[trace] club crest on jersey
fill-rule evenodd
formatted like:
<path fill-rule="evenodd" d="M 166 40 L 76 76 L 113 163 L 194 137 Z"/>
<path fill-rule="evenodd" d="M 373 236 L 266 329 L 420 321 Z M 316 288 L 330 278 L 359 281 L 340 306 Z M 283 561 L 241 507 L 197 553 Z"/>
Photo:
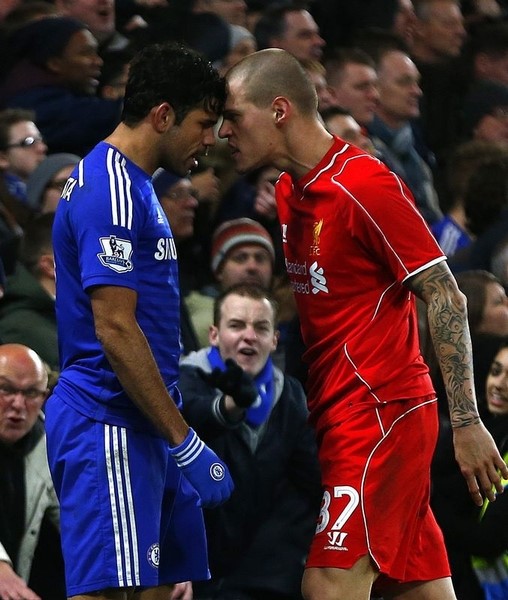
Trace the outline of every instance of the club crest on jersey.
<path fill-rule="evenodd" d="M 160 551 L 158 543 L 153 543 L 149 548 L 147 552 L 147 559 L 150 565 L 155 568 L 158 569 L 160 561 Z"/>
<path fill-rule="evenodd" d="M 320 246 L 319 248 L 320 240 L 320 236 L 323 224 L 323 218 L 313 224 L 313 241 L 310 247 L 309 255 L 314 256 L 320 256 Z"/>
<path fill-rule="evenodd" d="M 132 245 L 131 241 L 118 238 L 114 235 L 110 235 L 109 237 L 102 237 L 98 239 L 103 249 L 103 253 L 98 253 L 97 256 L 103 265 L 119 273 L 132 271 L 133 267 L 132 261 L 130 260 L 132 255 Z"/>

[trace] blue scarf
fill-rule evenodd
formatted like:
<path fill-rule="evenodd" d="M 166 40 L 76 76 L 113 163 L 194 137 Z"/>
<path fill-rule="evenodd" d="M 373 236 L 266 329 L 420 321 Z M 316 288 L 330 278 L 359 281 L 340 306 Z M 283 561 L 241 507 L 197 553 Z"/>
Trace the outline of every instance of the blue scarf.
<path fill-rule="evenodd" d="M 246 412 L 245 421 L 250 425 L 254 427 L 258 427 L 267 420 L 273 404 L 274 396 L 274 387 L 273 364 L 270 356 L 260 373 L 254 378 L 254 382 L 257 388 L 261 402 L 256 402 L 254 406 L 249 407 Z M 218 368 L 223 372 L 226 368 L 218 348 L 212 346 L 207 354 L 208 360 L 212 369 Z"/>

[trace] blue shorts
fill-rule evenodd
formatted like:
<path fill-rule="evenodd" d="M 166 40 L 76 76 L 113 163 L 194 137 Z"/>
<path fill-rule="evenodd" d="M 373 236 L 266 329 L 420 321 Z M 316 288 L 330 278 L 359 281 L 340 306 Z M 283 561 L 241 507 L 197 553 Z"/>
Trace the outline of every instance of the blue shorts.
<path fill-rule="evenodd" d="M 71 596 L 111 588 L 136 587 L 150 587 L 188 580 L 204 580 L 209 578 L 204 522 L 198 494 L 182 474 L 169 454 L 167 442 L 163 439 L 133 430 L 94 421 L 84 416 L 53 395 L 46 403 L 45 411 L 49 465 L 61 509 L 62 546 L 65 564 L 67 595 Z"/>

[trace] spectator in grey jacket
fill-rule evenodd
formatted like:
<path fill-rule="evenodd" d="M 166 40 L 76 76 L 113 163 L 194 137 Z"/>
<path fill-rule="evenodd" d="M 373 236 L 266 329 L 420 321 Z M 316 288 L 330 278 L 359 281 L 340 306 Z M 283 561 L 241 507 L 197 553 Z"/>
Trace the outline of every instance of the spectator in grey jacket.
<path fill-rule="evenodd" d="M 18 344 L 2 344 L 0 348 L 0 599 L 23 598 L 30 600 L 38 600 L 42 597 L 54 600 L 63 600 L 66 596 L 63 581 L 63 569 L 61 555 L 59 551 L 59 507 L 47 464 L 46 447 L 42 408 L 48 392 L 48 375 L 42 360 L 31 348 Z"/>

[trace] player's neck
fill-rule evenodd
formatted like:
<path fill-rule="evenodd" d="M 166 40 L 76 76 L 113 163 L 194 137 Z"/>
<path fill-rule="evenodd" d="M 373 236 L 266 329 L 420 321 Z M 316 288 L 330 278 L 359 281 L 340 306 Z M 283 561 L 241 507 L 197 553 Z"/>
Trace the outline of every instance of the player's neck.
<path fill-rule="evenodd" d="M 333 143 L 333 138 L 323 127 L 311 132 L 309 130 L 305 136 L 306 142 L 302 139 L 295 139 L 288 147 L 287 164 L 283 170 L 291 174 L 294 179 L 300 179 L 319 164 L 323 158 L 330 149 Z M 309 139 L 312 139 L 312 144 L 307 143 Z"/>
<path fill-rule="evenodd" d="M 155 140 L 150 140 L 150 131 L 141 124 L 133 128 L 121 123 L 117 127 L 104 141 L 112 145 L 151 176 L 158 166 L 154 150 L 156 147 Z"/>

